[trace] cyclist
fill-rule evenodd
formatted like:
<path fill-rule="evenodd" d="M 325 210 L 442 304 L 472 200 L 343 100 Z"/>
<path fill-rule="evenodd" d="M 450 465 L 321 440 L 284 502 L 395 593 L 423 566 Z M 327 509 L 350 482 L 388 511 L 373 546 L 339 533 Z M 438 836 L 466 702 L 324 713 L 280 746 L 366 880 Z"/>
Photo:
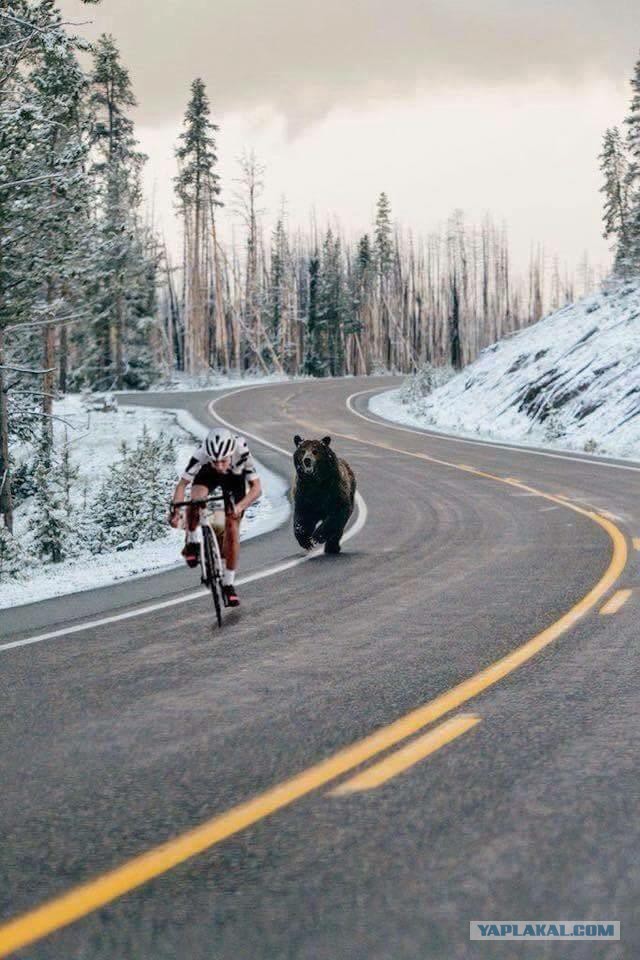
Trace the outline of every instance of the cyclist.
<path fill-rule="evenodd" d="M 223 589 L 228 606 L 238 606 L 240 602 L 234 582 L 239 554 L 239 528 L 244 512 L 262 493 L 261 483 L 246 439 L 235 435 L 225 428 L 213 428 L 191 458 L 174 491 L 173 503 L 183 501 L 186 488 L 191 483 L 191 500 L 206 498 L 214 489 L 220 487 L 225 494 L 229 494 L 230 510 L 225 512 L 223 552 L 224 569 L 223 578 Z M 198 508 L 188 507 L 187 512 L 187 523 L 186 542 L 182 553 L 189 567 L 195 567 L 199 564 L 200 544 L 197 531 L 199 521 Z M 174 528 L 180 526 L 179 510 L 173 506 L 169 521 Z"/>

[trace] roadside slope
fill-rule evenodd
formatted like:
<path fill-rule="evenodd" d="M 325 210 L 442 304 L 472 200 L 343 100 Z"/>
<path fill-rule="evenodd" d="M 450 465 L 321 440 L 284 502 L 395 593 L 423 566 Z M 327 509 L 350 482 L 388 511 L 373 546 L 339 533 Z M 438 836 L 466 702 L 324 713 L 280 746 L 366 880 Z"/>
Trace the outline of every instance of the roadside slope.
<path fill-rule="evenodd" d="M 531 327 L 486 349 L 476 362 L 428 395 L 420 396 L 420 380 L 412 380 L 407 387 L 373 398 L 370 405 L 372 412 L 391 420 L 468 436 L 569 449 L 619 457 L 640 458 L 640 283 L 630 283 L 611 287 L 557 311 Z"/>

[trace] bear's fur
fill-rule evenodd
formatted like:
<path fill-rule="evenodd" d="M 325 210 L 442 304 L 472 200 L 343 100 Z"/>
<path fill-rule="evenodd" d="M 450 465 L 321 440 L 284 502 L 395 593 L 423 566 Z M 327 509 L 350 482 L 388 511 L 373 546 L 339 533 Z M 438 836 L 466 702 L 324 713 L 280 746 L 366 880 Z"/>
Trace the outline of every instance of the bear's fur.
<path fill-rule="evenodd" d="M 347 462 L 337 457 L 330 445 L 331 438 L 326 436 L 320 440 L 304 440 L 297 434 L 294 438 L 295 449 L 294 456 L 295 475 L 292 489 L 294 509 L 294 534 L 301 547 L 308 550 L 315 544 L 325 543 L 325 553 L 336 554 L 340 552 L 340 541 L 354 506 L 356 483 L 352 469 Z"/>

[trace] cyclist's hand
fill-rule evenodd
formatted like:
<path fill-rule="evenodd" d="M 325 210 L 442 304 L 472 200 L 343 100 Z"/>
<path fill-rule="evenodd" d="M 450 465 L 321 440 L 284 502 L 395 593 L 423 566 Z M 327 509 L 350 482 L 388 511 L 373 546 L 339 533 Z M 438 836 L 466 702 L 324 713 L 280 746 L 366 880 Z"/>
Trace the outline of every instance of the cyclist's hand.
<path fill-rule="evenodd" d="M 170 511 L 169 518 L 169 522 L 172 527 L 177 528 L 181 527 L 181 516 L 179 508 L 172 506 Z"/>
<path fill-rule="evenodd" d="M 245 508 L 238 504 L 234 504 L 231 512 L 233 517 L 236 519 L 241 519 Z"/>

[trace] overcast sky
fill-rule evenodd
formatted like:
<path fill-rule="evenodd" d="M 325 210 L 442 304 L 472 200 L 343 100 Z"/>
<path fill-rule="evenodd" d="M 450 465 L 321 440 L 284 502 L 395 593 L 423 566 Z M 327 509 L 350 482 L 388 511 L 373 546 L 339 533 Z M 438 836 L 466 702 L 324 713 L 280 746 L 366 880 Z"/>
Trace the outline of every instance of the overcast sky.
<path fill-rule="evenodd" d="M 368 228 L 376 193 L 386 189 L 398 220 L 419 231 L 428 232 L 458 206 L 477 219 L 487 210 L 508 223 L 517 258 L 523 260 L 531 243 L 539 241 L 573 266 L 586 249 L 595 261 L 607 260 L 607 244 L 601 239 L 598 156 L 603 128 L 622 121 L 628 102 L 628 81 L 640 48 L 640 5 L 637 0 L 430 0 L 172 0 L 104 0 L 99 7 L 83 7 L 78 0 L 62 0 L 66 15 L 80 21 L 94 21 L 80 29 L 84 35 L 112 32 L 130 70 L 139 104 L 136 116 L 142 146 L 150 156 L 145 182 L 171 246 L 175 248 L 170 179 L 174 173 L 173 150 L 192 78 L 203 76 L 220 129 L 218 146 L 227 198 L 240 150 L 253 147 L 267 166 L 266 206 L 272 215 L 285 194 L 291 222 L 305 224 L 312 206 L 319 221 L 336 215 L 353 232 Z"/>

